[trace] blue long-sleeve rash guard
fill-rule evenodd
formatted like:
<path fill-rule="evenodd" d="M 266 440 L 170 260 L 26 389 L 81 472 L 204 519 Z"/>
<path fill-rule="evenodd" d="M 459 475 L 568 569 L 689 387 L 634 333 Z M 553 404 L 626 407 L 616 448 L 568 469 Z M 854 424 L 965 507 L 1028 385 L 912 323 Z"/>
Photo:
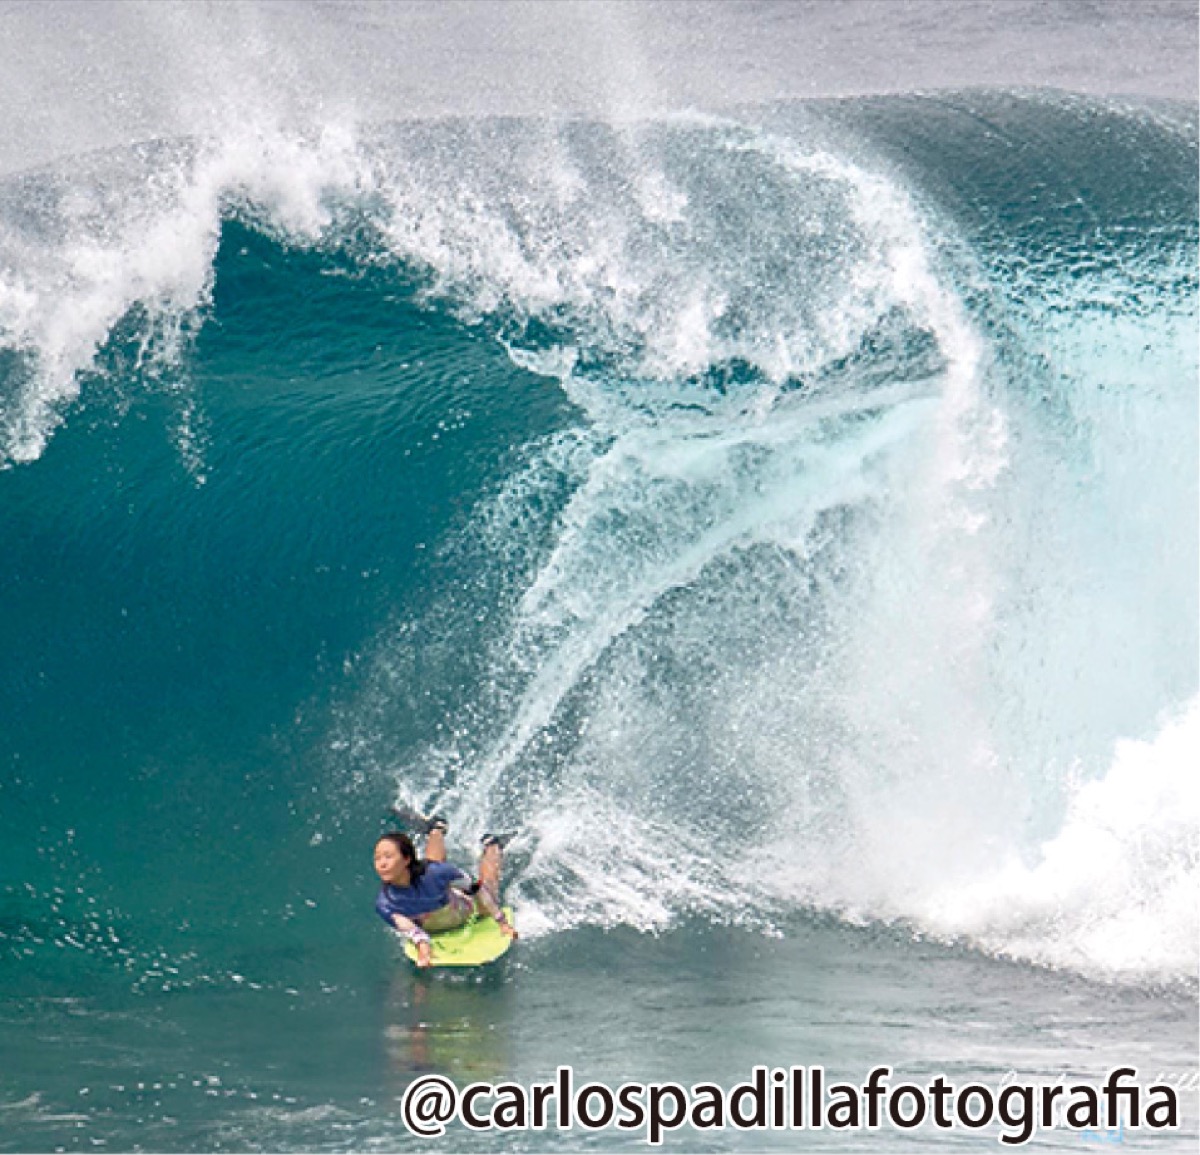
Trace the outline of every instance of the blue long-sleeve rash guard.
<path fill-rule="evenodd" d="M 384 883 L 376 899 L 376 911 L 389 927 L 395 927 L 394 918 L 397 914 L 414 921 L 447 905 L 450 901 L 449 891 L 452 886 L 466 887 L 471 885 L 471 877 L 459 868 L 443 862 L 429 862 L 418 879 L 407 887 L 398 887 Z"/>

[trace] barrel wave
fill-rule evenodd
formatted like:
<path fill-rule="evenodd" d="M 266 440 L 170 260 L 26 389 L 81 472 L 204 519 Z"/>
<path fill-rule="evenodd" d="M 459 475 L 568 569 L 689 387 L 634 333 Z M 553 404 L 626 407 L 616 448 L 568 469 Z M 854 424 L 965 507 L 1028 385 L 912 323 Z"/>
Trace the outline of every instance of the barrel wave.
<path fill-rule="evenodd" d="M 464 844 L 486 829 L 512 830 L 513 899 L 531 938 L 592 926 L 734 925 L 773 935 L 806 918 L 884 925 L 992 954 L 1132 984 L 1192 984 L 1195 967 L 1197 665 L 1196 122 L 1193 108 L 1052 94 L 975 93 L 786 103 L 744 116 L 419 122 L 310 136 L 231 130 L 219 140 L 159 140 L 5 178 L 0 190 L 0 505 L 7 563 L 0 571 L 1 714 L 15 720 L 5 758 L 3 942 L 45 976 L 70 963 L 133 985 L 228 985 L 247 942 L 295 945 L 359 917 L 360 896 L 346 882 L 392 799 L 444 809 Z M 304 875 L 304 902 L 281 879 Z"/>
<path fill-rule="evenodd" d="M 0 1122 L 18 1148 L 154 1145 L 158 1150 L 403 1148 L 391 1084 L 432 1068 L 468 1077 L 541 1077 L 566 1060 L 600 1078 L 740 1078 L 754 1063 L 819 1063 L 852 1076 L 883 1059 L 986 1079 L 1018 1062 L 1038 1072 L 1131 1064 L 1150 1030 L 1165 1071 L 1190 1071 L 1195 1013 L 1199 588 L 1195 107 L 1034 89 L 783 101 L 717 114 L 441 119 L 289 131 L 262 119 L 80 155 L 0 178 L 0 717 L 6 718 L 0 782 L 0 1054 Z M 522 934 L 507 974 L 466 982 L 418 982 L 371 915 L 370 847 L 396 800 L 447 814 L 453 858 L 466 862 L 484 831 L 511 833 L 505 880 Z M 606 1008 L 583 1053 L 563 1052 L 562 1023 Z M 981 1021 L 996 1039 L 986 1055 L 971 1039 Z"/>

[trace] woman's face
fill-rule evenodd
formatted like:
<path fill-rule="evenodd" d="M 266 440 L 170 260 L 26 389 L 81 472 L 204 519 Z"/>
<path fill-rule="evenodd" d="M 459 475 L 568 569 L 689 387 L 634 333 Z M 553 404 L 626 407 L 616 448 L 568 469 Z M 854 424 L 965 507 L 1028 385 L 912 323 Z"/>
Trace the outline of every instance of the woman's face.
<path fill-rule="evenodd" d="M 409 860 L 404 857 L 399 849 L 392 841 L 385 839 L 377 843 L 374 853 L 374 865 L 377 874 L 383 882 L 395 885 L 406 884 L 408 880 L 408 870 Z"/>

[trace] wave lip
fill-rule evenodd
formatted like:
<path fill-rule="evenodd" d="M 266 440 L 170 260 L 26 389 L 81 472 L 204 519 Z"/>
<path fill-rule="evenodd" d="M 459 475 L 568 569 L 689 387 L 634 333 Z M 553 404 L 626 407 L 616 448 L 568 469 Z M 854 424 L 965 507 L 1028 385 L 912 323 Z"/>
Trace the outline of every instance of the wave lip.
<path fill-rule="evenodd" d="M 315 241 L 332 222 L 331 195 L 362 187 L 364 174 L 349 134 L 333 129 L 312 140 L 280 132 L 250 128 L 211 142 L 165 142 L 84 158 L 74 168 L 43 172 L 11 180 L 0 201 L 0 349 L 6 356 L 0 422 L 0 462 L 36 461 L 80 392 L 82 379 L 97 368 L 98 353 L 115 337 L 133 345 L 127 377 L 182 382 L 181 360 L 211 301 L 215 261 L 225 217 L 240 210 L 301 243 Z"/>

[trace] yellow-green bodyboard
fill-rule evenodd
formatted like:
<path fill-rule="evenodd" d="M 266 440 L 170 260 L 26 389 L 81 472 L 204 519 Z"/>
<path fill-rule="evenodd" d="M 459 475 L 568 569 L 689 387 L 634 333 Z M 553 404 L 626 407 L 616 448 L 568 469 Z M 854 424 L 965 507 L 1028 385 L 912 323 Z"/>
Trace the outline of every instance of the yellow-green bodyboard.
<path fill-rule="evenodd" d="M 495 961 L 507 952 L 514 941 L 504 934 L 495 920 L 488 916 L 474 916 L 460 928 L 431 934 L 431 960 L 433 966 L 479 966 Z M 415 963 L 418 957 L 416 945 L 405 940 L 404 950 L 407 957 Z M 504 911 L 511 924 L 513 917 L 511 909 L 505 907 Z"/>

